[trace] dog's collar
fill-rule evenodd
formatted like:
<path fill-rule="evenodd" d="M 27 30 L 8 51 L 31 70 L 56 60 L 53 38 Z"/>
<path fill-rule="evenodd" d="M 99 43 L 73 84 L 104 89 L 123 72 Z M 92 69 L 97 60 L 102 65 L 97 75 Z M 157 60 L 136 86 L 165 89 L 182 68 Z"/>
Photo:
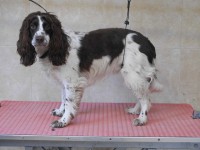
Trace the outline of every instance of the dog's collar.
<path fill-rule="evenodd" d="M 43 55 L 38 58 L 43 59 L 47 57 L 49 52 L 48 49 Z"/>

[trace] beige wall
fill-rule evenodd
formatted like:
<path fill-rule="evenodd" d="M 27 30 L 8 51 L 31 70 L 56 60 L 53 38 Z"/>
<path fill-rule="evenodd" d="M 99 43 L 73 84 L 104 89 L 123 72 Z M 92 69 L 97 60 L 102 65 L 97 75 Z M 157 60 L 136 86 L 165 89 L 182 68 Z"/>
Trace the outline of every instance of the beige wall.
<path fill-rule="evenodd" d="M 154 44 L 157 50 L 157 64 L 159 71 L 158 78 L 165 87 L 163 92 L 152 96 L 152 102 L 187 103 L 192 104 L 194 108 L 200 110 L 200 39 L 200 0 L 139 0 L 131 2 L 130 15 L 130 24 L 128 28 L 141 32 L 149 38 Z M 0 0 L 0 49 L 1 53 L 0 58 L 0 100 L 10 99 L 15 100 L 41 100 L 59 101 L 60 95 L 59 87 L 48 81 L 39 69 L 39 63 L 27 68 L 19 64 L 19 57 L 16 52 L 16 40 L 17 42 L 20 27 L 23 20 L 30 12 L 41 10 L 40 8 L 27 0 Z M 127 0 L 36 0 L 49 11 L 55 13 L 61 21 L 64 28 L 69 28 L 78 31 L 87 31 L 100 28 L 115 27 L 124 27 L 123 23 L 126 17 L 126 10 Z M 87 90 L 84 96 L 84 101 L 90 101 L 95 102 L 99 101 L 112 102 L 132 101 L 134 98 L 131 92 L 123 85 L 123 81 L 119 75 L 115 75 L 114 77 L 106 79 Z"/>

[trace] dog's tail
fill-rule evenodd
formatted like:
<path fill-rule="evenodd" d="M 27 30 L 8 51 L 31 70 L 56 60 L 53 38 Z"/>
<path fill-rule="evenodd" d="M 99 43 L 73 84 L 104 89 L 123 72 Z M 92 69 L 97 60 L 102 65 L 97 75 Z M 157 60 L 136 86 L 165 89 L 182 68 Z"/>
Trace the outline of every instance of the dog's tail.
<path fill-rule="evenodd" d="M 163 89 L 163 85 L 160 83 L 159 82 L 157 79 L 158 78 L 154 78 L 151 83 L 149 88 L 150 92 L 161 92 Z"/>

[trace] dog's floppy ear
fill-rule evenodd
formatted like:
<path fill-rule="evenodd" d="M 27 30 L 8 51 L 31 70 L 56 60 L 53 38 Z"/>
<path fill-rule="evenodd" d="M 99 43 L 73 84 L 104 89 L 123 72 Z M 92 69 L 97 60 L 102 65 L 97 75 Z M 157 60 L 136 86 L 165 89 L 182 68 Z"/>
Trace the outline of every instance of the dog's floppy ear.
<path fill-rule="evenodd" d="M 29 26 L 30 20 L 29 22 L 30 15 L 26 17 L 23 22 L 20 30 L 19 36 L 19 40 L 17 42 L 17 51 L 20 56 L 21 56 L 20 60 L 21 64 L 22 64 L 26 66 L 32 65 L 35 61 L 36 53 L 34 48 L 31 43 L 31 38 L 29 30 Z"/>
<path fill-rule="evenodd" d="M 67 36 L 62 29 L 62 27 L 60 22 L 55 15 L 49 14 L 48 19 L 49 20 L 50 18 L 52 32 L 51 33 L 48 56 L 50 61 L 51 61 L 53 65 L 57 66 L 62 65 L 66 63 L 66 58 L 69 54 L 68 50 L 69 46 L 68 38 Z"/>

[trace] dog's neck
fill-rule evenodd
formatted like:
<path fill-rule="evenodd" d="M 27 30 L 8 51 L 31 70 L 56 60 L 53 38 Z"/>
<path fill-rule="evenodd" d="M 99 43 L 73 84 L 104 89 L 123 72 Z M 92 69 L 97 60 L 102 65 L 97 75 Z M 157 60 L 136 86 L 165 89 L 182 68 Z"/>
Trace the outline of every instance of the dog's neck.
<path fill-rule="evenodd" d="M 39 57 L 43 57 L 44 54 L 45 56 L 48 51 L 48 47 L 44 47 L 40 46 L 38 47 L 34 47 L 38 57 L 41 58 Z"/>
<path fill-rule="evenodd" d="M 49 52 L 49 50 L 48 50 L 40 56 L 38 57 L 41 59 L 43 59 L 47 57 Z"/>

